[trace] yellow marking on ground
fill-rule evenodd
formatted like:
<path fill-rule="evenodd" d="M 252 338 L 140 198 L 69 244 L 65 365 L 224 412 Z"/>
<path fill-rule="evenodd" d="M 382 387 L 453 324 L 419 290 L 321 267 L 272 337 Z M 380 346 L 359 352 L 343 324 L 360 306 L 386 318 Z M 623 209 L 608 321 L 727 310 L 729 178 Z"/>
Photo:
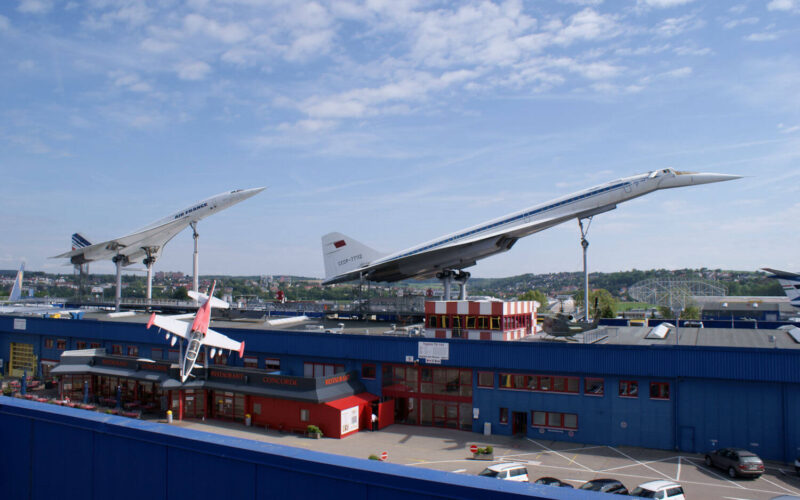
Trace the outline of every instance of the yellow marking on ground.
<path fill-rule="evenodd" d="M 577 454 L 575 454 L 570 460 L 568 464 L 568 465 L 572 464 L 577 456 Z"/>

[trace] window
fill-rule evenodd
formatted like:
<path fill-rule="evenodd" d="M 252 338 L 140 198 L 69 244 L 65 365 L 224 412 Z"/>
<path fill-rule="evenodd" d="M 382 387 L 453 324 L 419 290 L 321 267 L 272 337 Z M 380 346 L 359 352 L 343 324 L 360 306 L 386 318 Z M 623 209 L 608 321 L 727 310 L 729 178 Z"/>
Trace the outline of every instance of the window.
<path fill-rule="evenodd" d="M 275 371 L 279 371 L 280 369 L 280 360 L 275 358 L 266 358 L 264 361 L 264 367 L 266 370 Z"/>
<path fill-rule="evenodd" d="M 254 356 L 245 356 L 243 359 L 243 366 L 247 368 L 257 368 L 258 366 L 258 358 Z"/>
<path fill-rule="evenodd" d="M 56 345 L 57 349 L 62 350 L 66 350 L 67 346 L 66 340 L 59 339 L 58 341 L 57 339 Z"/>
<path fill-rule="evenodd" d="M 619 381 L 619 397 L 629 397 L 634 398 L 638 397 L 638 382 L 634 381 Z"/>
<path fill-rule="evenodd" d="M 428 326 L 432 328 L 435 328 L 437 325 L 437 320 L 436 322 L 437 317 L 435 316 L 429 316 L 428 319 Z"/>
<path fill-rule="evenodd" d="M 500 408 L 499 421 L 500 424 L 508 424 L 509 413 L 508 408 Z"/>
<path fill-rule="evenodd" d="M 54 346 L 54 340 L 51 338 L 46 338 L 44 342 L 44 347 L 48 349 L 52 349 Z"/>
<path fill-rule="evenodd" d="M 600 396 L 604 395 L 604 380 L 597 378 L 586 378 L 585 380 L 584 395 Z"/>
<path fill-rule="evenodd" d="M 669 383 L 663 382 L 652 382 L 650 385 L 650 399 L 658 399 L 667 400 L 670 398 L 669 389 Z"/>
<path fill-rule="evenodd" d="M 496 316 L 492 316 L 494 317 L 491 317 L 491 329 L 494 330 L 499 330 L 500 328 L 500 317 Z"/>
<path fill-rule="evenodd" d="M 494 372 L 478 372 L 478 387 L 485 387 L 494 388 Z"/>
<path fill-rule="evenodd" d="M 77 341 L 76 344 L 76 349 L 81 350 L 86 349 L 87 343 L 84 341 Z"/>
<path fill-rule="evenodd" d="M 131 345 L 127 346 L 127 355 L 130 356 L 138 356 L 138 346 L 129 346 Z"/>
<path fill-rule="evenodd" d="M 304 377 L 308 378 L 327 377 L 344 371 L 344 365 L 335 364 L 313 363 L 304 363 Z"/>
<path fill-rule="evenodd" d="M 376 368 L 375 364 L 368 364 L 364 363 L 366 364 L 362 364 L 362 378 L 367 379 L 376 379 Z"/>
<path fill-rule="evenodd" d="M 120 345 L 112 345 L 112 354 L 115 355 L 122 355 L 122 346 Z"/>
<path fill-rule="evenodd" d="M 300 412 L 300 421 L 304 422 L 308 422 L 309 420 L 309 410 L 307 409 L 301 409 Z"/>
<path fill-rule="evenodd" d="M 94 342 L 90 344 L 90 348 L 100 348 L 101 346 L 101 344 L 99 343 L 94 343 Z"/>
<path fill-rule="evenodd" d="M 572 430 L 577 429 L 577 415 L 566 413 L 538 411 L 532 411 L 531 422 L 532 427 L 540 427 L 562 429 Z"/>
<path fill-rule="evenodd" d="M 163 360 L 163 349 L 161 348 L 152 348 L 151 351 L 151 359 L 156 360 Z"/>
<path fill-rule="evenodd" d="M 579 378 L 575 377 L 557 376 L 530 375 L 524 374 L 506 374 L 500 373 L 499 387 L 505 389 L 511 389 L 526 390 L 540 392 L 547 392 L 570 393 L 575 394 L 579 393 Z"/>
<path fill-rule="evenodd" d="M 179 350 L 175 349 L 170 349 L 168 355 L 168 360 L 174 362 L 178 361 L 179 355 Z"/>
<path fill-rule="evenodd" d="M 476 327 L 476 317 L 472 316 L 467 316 L 466 319 L 466 328 L 469 329 L 475 329 Z"/>

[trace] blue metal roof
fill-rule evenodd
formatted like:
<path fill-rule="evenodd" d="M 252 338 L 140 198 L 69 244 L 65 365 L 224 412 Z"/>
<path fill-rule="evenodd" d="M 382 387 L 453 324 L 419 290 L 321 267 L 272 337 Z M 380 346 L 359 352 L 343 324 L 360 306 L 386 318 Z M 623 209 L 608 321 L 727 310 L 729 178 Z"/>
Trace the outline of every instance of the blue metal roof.
<path fill-rule="evenodd" d="M 406 356 L 417 358 L 419 341 L 445 342 L 449 344 L 449 360 L 442 361 L 442 366 L 454 366 L 488 370 L 531 371 L 565 374 L 624 375 L 648 377 L 680 377 L 800 383 L 800 350 L 721 347 L 572 344 L 536 342 L 502 342 L 331 334 L 296 331 L 291 332 L 220 328 L 221 333 L 246 342 L 248 354 L 286 355 L 333 360 L 357 360 L 399 363 L 405 363 Z M 53 319 L 27 318 L 25 331 L 13 329 L 13 317 L 0 317 L 0 342 L 8 342 L 10 338 L 30 335 L 87 340 L 94 339 L 167 348 L 162 336 L 141 324 L 90 320 L 72 321 Z"/>

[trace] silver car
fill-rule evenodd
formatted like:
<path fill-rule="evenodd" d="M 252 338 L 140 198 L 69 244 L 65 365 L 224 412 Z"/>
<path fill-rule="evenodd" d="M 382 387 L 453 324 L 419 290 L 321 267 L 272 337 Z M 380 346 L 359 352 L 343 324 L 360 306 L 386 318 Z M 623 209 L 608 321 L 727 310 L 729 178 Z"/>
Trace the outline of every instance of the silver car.
<path fill-rule="evenodd" d="M 763 474 L 765 469 L 763 462 L 758 456 L 747 450 L 736 448 L 724 448 L 722 449 L 713 451 L 705 456 L 705 464 L 708 466 L 715 466 L 727 471 L 728 475 L 733 478 L 740 476 L 756 478 Z"/>

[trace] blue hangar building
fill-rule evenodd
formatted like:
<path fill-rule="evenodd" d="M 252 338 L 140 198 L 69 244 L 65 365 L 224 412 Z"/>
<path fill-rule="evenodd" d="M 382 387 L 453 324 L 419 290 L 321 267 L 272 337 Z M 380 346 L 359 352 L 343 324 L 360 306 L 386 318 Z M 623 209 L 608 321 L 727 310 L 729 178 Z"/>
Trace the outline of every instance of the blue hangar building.
<path fill-rule="evenodd" d="M 87 366 L 86 373 L 61 374 L 61 384 L 77 387 L 91 384 L 90 391 L 99 395 L 104 387 L 124 386 L 131 396 L 148 391 L 182 418 L 203 417 L 238 420 L 270 412 L 296 414 L 299 422 L 309 414 L 302 398 L 288 392 L 270 391 L 269 382 L 285 384 L 288 379 L 317 380 L 317 385 L 345 382 L 358 389 L 345 394 L 379 406 L 381 425 L 396 423 L 456 428 L 475 433 L 522 434 L 532 438 L 618 446 L 632 446 L 700 453 L 727 445 L 748 448 L 768 459 L 792 462 L 800 453 L 800 345 L 785 330 L 683 328 L 677 344 L 672 333 L 663 338 L 647 339 L 648 328 L 612 327 L 591 343 L 532 340 L 504 341 L 269 330 L 216 322 L 213 328 L 247 345 L 244 357 L 222 355 L 206 361 L 206 373 L 217 371 L 215 376 L 200 375 L 182 386 L 166 374 L 154 377 L 134 361 L 144 359 L 160 362 L 178 361 L 178 350 L 153 331 L 144 329 L 145 317 L 127 321 L 90 319 L 75 320 L 0 316 L 0 354 L 6 374 L 20 375 L 22 370 L 50 379 L 61 364 L 64 351 L 96 349 L 129 362 Z M 369 425 L 369 409 L 358 417 L 360 429 Z M 275 407 L 264 407 L 259 398 L 269 397 Z M 327 404 L 320 398 L 306 401 L 309 405 Z M 264 380 L 258 387 L 243 381 Z"/>

